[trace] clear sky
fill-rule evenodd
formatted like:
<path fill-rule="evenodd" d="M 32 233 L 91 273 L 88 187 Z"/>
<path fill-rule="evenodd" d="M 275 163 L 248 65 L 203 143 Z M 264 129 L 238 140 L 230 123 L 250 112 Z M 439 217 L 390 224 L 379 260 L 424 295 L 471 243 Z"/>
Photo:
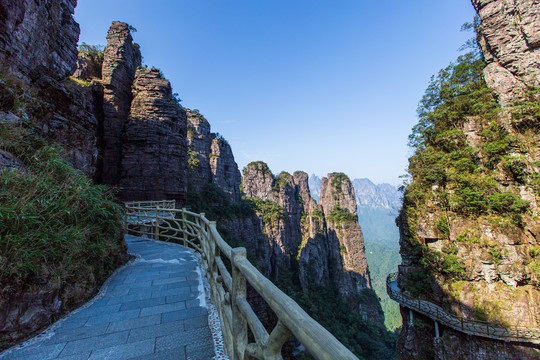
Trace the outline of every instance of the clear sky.
<path fill-rule="evenodd" d="M 407 137 L 416 120 L 416 108 L 431 76 L 457 58 L 459 48 L 472 34 L 460 32 L 461 25 L 472 20 L 475 13 L 469 0 L 389 0 L 383 1 L 341 0 L 79 0 L 75 16 L 81 27 L 80 42 L 105 45 L 107 30 L 113 20 L 126 21 L 137 29 L 133 39 L 140 44 L 145 64 L 161 69 L 187 108 L 198 109 L 210 121 L 213 131 L 222 134 L 230 143 L 240 170 L 250 161 L 261 160 L 267 162 L 273 172 L 301 170 L 321 176 L 334 171 L 344 172 L 352 178 L 369 178 L 377 183 L 386 182 L 396 185 L 400 183 L 398 176 L 404 174 L 410 150 L 407 146 Z"/>

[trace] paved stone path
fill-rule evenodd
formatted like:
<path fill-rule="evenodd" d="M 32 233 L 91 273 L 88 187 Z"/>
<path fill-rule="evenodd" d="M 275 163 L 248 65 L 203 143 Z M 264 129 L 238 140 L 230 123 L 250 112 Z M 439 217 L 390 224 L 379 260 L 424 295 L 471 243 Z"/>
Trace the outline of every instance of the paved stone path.
<path fill-rule="evenodd" d="M 112 276 L 102 298 L 85 308 L 77 311 L 55 325 L 31 345 L 0 355 L 0 359 L 5 360 L 19 359 L 38 360 L 60 359 L 64 360 L 145 359 L 205 360 L 214 358 L 214 344 L 208 323 L 208 314 L 202 281 L 197 261 L 190 250 L 180 246 L 158 242 L 126 235 L 130 253 L 141 257 Z"/>

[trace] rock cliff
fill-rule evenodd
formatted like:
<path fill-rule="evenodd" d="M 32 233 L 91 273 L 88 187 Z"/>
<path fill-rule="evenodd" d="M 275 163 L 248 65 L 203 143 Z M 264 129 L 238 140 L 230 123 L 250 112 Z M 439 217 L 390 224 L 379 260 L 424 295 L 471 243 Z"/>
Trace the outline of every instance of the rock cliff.
<path fill-rule="evenodd" d="M 328 286 L 334 284 L 343 298 L 351 308 L 364 314 L 367 319 L 376 322 L 383 321 L 379 305 L 359 300 L 364 291 L 371 288 L 362 235 L 356 214 L 356 204 L 351 181 L 343 174 L 328 174 L 327 178 L 322 178 L 321 191 L 321 205 L 317 204 L 310 194 L 307 174 L 303 172 L 296 172 L 292 175 L 284 172 L 274 177 L 266 164 L 262 162 L 255 162 L 247 165 L 243 172 L 242 187 L 247 197 L 253 199 L 258 214 L 263 225 L 263 232 L 267 236 L 270 249 L 271 278 L 277 278 L 298 268 L 296 276 L 302 289 L 307 292 L 313 283 Z"/>
<path fill-rule="evenodd" d="M 335 279 L 339 282 L 339 291 L 346 297 L 359 294 L 365 289 L 371 288 L 371 284 L 364 246 L 364 241 L 358 220 L 356 208 L 356 201 L 353 187 L 348 177 L 341 173 L 330 173 L 327 177 L 323 177 L 321 183 L 321 204 L 326 218 L 328 235 L 330 244 L 337 243 L 340 254 L 333 255 L 338 259 Z"/>
<path fill-rule="evenodd" d="M 488 322 L 505 327 L 520 326 L 540 328 L 538 315 L 540 306 L 539 233 L 537 221 L 538 205 L 538 117 L 530 110 L 538 100 L 528 92 L 539 85 L 538 49 L 540 34 L 537 1 L 476 1 L 472 3 L 479 14 L 478 41 L 485 59 L 468 55 L 460 57 L 457 63 L 447 69 L 448 79 L 437 78 L 431 88 L 443 93 L 447 81 L 456 81 L 453 86 L 465 86 L 458 79 L 461 70 L 469 73 L 468 90 L 461 90 L 420 112 L 422 129 L 416 127 L 413 131 L 419 142 L 409 164 L 411 180 L 406 189 L 403 209 L 398 219 L 402 260 L 399 281 L 400 287 L 413 296 L 426 298 L 438 304 L 455 317 Z M 448 359 L 533 359 L 539 356 L 538 347 L 528 342 L 507 343 L 466 335 L 443 327 L 440 338 L 434 338 L 433 321 L 418 315 L 413 323 L 408 322 L 408 313 L 402 310 L 403 328 L 398 345 L 402 359 L 425 358 Z M 468 101 L 474 102 L 479 108 L 457 107 Z M 427 92 L 421 104 L 429 104 L 431 94 Z M 437 110 L 437 117 L 430 117 Z"/>
<path fill-rule="evenodd" d="M 126 200 L 175 199 L 182 203 L 186 201 L 187 178 L 186 114 L 173 97 L 170 83 L 163 78 L 159 70 L 154 68 L 150 69 L 139 67 L 136 72 L 132 90 L 133 96 L 129 117 L 122 134 L 121 171 L 119 184 L 121 189 L 120 198 Z"/>
<path fill-rule="evenodd" d="M 102 71 L 103 99 L 102 111 L 103 115 L 102 136 L 103 149 L 101 154 L 103 161 L 101 182 L 108 185 L 117 186 L 120 180 L 122 157 L 122 140 L 125 124 L 130 114 L 130 107 L 133 96 L 132 87 L 136 70 L 141 64 L 141 55 L 139 49 L 133 42 L 129 25 L 115 20 L 107 33 L 107 45 L 104 51 Z"/>
<path fill-rule="evenodd" d="M 187 134 L 189 165 L 189 185 L 192 190 L 199 193 L 203 190 L 204 184 L 213 183 L 225 192 L 232 203 L 238 203 L 241 198 L 240 186 L 241 182 L 241 174 L 235 161 L 231 146 L 221 135 L 211 132 L 211 126 L 204 116 L 196 110 L 191 110 L 187 110 L 188 127 Z"/>
<path fill-rule="evenodd" d="M 42 1 L 26 0 L 1 0 L 0 5 L 0 59 L 5 69 L 28 83 L 32 77 L 45 73 L 60 81 L 74 72 L 77 55 L 77 43 L 80 31 L 79 26 L 73 19 L 74 10 L 78 0 L 46 0 Z"/>
<path fill-rule="evenodd" d="M 525 0 L 511 1 L 471 0 L 481 20 L 478 30 L 478 40 L 487 63 L 484 72 L 486 81 L 489 87 L 493 89 L 497 95 L 501 106 L 506 107 L 510 105 L 530 87 L 538 87 L 540 83 L 538 76 L 540 69 L 540 5 L 537 1 Z"/>

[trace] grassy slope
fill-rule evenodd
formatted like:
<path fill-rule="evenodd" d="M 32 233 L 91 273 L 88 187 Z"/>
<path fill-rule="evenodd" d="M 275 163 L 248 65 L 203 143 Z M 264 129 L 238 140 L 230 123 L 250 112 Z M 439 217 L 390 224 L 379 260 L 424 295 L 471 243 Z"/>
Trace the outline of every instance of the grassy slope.
<path fill-rule="evenodd" d="M 19 159 L 23 166 L 15 169 L 0 169 L 0 280 L 0 304 L 4 312 L 11 312 L 20 306 L 17 299 L 24 294 L 29 298 L 43 291 L 55 294 L 62 302 L 60 313 L 64 312 L 87 300 L 106 277 L 126 259 L 125 244 L 123 240 L 122 208 L 113 201 L 113 196 L 103 186 L 96 186 L 81 172 L 71 167 L 62 157 L 62 149 L 36 134 L 32 123 L 39 123 L 39 118 L 29 118 L 26 112 L 37 100 L 32 100 L 28 92 L 14 82 L 6 81 L 2 90 L 15 96 L 15 101 L 3 102 L 0 110 L 13 112 L 26 120 L 18 124 L 0 124 L 0 149 L 10 153 Z M 19 328 L 16 334 L 7 331 L 0 333 L 0 348 L 11 344 L 22 336 L 29 335 Z"/>

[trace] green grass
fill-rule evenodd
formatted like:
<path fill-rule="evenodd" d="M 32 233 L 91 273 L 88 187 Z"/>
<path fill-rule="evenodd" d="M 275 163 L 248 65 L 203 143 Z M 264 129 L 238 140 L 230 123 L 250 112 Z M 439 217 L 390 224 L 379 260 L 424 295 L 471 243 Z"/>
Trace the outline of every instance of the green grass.
<path fill-rule="evenodd" d="M 114 202 L 113 196 L 105 187 L 93 185 L 83 173 L 73 168 L 61 157 L 62 150 L 19 125 L 5 125 L 0 128 L 0 148 L 18 157 L 24 165 L 22 169 L 0 170 L 0 259 L 0 297 L 8 300 L 32 289 L 39 278 L 38 289 L 56 292 L 62 301 L 62 312 L 86 300 L 101 282 L 126 259 L 121 206 Z M 0 343 L 7 345 L 14 340 L 3 334 Z"/>

